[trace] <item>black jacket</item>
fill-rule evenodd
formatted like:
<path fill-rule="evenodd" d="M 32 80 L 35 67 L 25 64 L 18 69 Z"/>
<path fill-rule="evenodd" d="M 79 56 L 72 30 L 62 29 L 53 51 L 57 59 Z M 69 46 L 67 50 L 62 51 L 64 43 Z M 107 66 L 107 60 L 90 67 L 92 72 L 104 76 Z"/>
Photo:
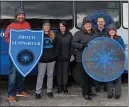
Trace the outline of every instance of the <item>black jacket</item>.
<path fill-rule="evenodd" d="M 89 34 L 88 33 L 83 31 L 83 30 L 76 32 L 74 36 L 72 41 L 72 45 L 75 49 L 75 53 L 76 55 L 75 56 L 76 62 L 82 62 L 82 54 L 84 49 L 83 45 L 86 44 L 87 44 L 92 40 L 97 37 L 97 36 L 96 32 L 91 32 L 93 33 Z"/>
<path fill-rule="evenodd" d="M 71 45 L 72 37 L 73 37 L 71 32 L 67 32 L 64 34 L 60 33 L 62 32 L 57 32 L 56 35 L 57 45 L 56 43 L 56 48 L 57 60 L 68 61 L 70 60 L 71 54 Z"/>
<path fill-rule="evenodd" d="M 39 61 L 40 62 L 46 63 L 55 61 L 56 59 L 56 37 L 53 41 L 47 34 L 44 34 L 44 40 L 43 53 Z"/>
<path fill-rule="evenodd" d="M 97 28 L 95 28 L 95 30 L 97 33 L 98 37 L 106 37 L 108 32 L 108 27 L 106 27 L 101 31 Z"/>

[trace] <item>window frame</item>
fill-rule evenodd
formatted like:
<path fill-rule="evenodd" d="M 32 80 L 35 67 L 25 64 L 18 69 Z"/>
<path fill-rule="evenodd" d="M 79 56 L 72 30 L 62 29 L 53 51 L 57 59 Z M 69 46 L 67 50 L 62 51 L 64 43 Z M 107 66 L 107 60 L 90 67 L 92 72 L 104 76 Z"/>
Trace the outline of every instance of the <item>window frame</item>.
<path fill-rule="evenodd" d="M 122 20 L 121 24 L 122 22 L 122 27 L 125 29 L 129 29 L 124 26 L 124 22 L 123 18 L 124 20 L 123 15 L 124 15 L 123 12 L 123 3 L 129 3 L 128 1 L 125 1 L 121 2 L 121 9 L 122 7 L 121 12 L 121 22 Z"/>

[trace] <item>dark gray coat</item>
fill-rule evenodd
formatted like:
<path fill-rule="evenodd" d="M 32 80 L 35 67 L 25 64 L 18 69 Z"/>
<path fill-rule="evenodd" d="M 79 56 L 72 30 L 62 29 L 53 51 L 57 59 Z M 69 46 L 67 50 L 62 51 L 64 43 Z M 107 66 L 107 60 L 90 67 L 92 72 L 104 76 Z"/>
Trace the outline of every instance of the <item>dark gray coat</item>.
<path fill-rule="evenodd" d="M 89 34 L 88 33 L 83 31 L 83 30 L 76 32 L 72 40 L 72 46 L 73 46 L 75 50 L 75 54 L 76 62 L 82 62 L 82 54 L 84 49 L 83 45 L 86 44 L 87 44 L 92 40 L 97 37 L 97 36 L 96 32 L 91 32 L 93 33 Z"/>

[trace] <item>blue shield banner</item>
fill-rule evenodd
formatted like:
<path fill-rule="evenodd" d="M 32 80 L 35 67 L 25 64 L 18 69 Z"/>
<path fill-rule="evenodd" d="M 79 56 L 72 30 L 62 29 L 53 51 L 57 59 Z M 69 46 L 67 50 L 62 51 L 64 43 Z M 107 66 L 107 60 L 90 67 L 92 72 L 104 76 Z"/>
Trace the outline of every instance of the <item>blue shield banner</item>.
<path fill-rule="evenodd" d="M 44 35 L 43 30 L 27 30 L 29 29 L 25 30 L 15 30 L 11 29 L 10 32 L 10 37 L 9 50 L 9 54 L 10 56 L 12 61 L 19 72 L 25 77 L 29 74 L 36 65 L 38 62 L 42 54 L 43 50 L 43 41 Z"/>
<path fill-rule="evenodd" d="M 88 43 L 88 47 L 84 49 L 82 57 L 82 60 L 83 66 L 87 74 L 94 79 L 101 82 L 109 82 L 114 80 L 118 78 L 123 72 L 125 67 L 126 61 L 125 53 L 123 48 L 117 41 L 107 37 L 99 37 L 95 39 L 94 39 Z"/>

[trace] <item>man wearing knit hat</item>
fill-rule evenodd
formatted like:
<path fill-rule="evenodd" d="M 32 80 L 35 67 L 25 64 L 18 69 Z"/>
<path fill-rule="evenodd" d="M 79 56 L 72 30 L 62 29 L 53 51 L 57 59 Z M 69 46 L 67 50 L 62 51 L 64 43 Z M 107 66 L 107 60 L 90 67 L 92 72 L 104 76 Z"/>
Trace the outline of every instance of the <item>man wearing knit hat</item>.
<path fill-rule="evenodd" d="M 30 96 L 25 92 L 23 90 L 23 83 L 24 79 L 19 72 L 17 72 L 16 68 L 11 60 L 11 65 L 9 66 L 11 66 L 9 71 L 8 86 L 8 98 L 9 102 L 16 102 L 16 96 Z M 25 21 L 25 14 L 23 9 L 21 8 L 17 8 L 15 14 L 16 21 L 7 26 L 5 33 L 5 39 L 6 43 L 10 44 L 9 43 L 10 28 L 11 29 L 20 30 L 29 29 L 31 28 L 29 23 Z"/>

